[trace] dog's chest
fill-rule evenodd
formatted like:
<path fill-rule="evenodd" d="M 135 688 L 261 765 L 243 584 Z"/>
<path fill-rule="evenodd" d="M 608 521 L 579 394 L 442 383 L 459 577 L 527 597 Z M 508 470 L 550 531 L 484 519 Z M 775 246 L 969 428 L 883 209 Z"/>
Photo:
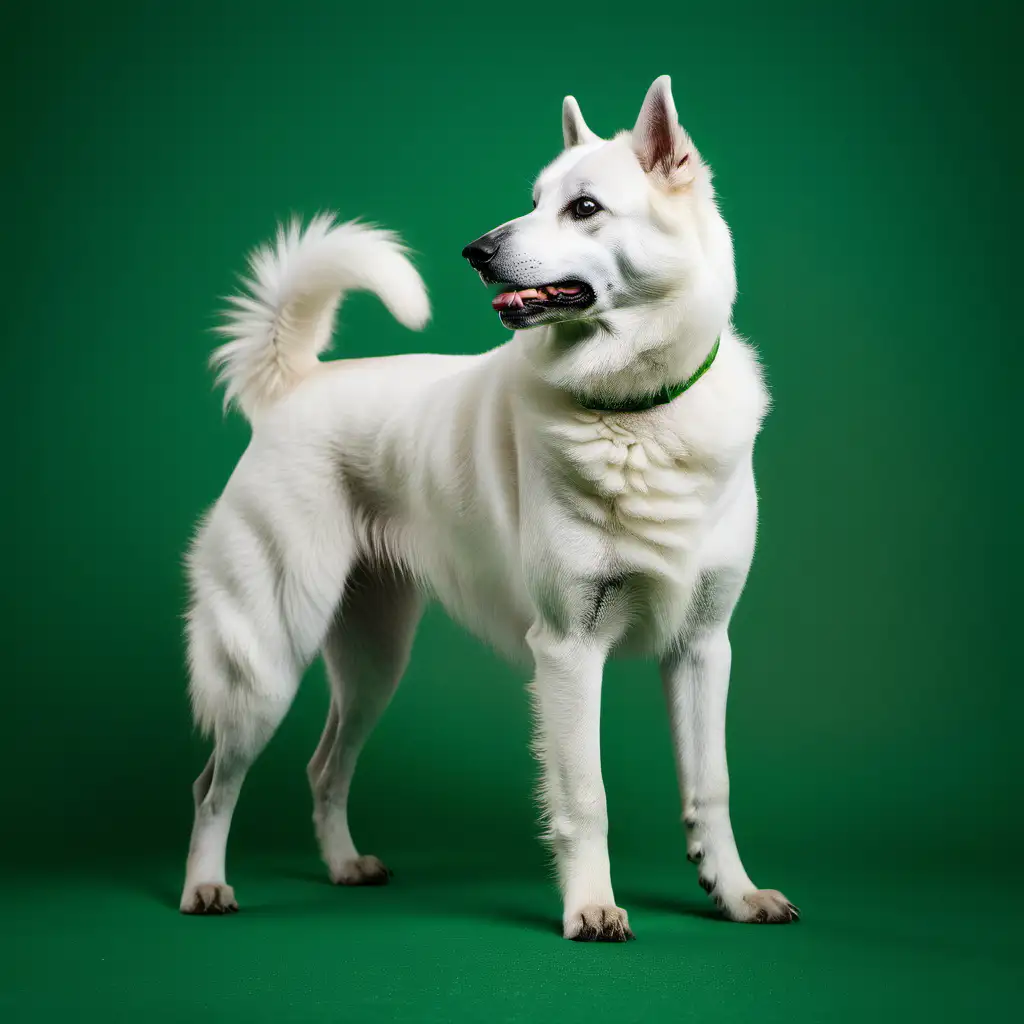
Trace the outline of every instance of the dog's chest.
<path fill-rule="evenodd" d="M 719 476 L 717 454 L 688 437 L 677 422 L 668 417 L 653 417 L 644 422 L 635 416 L 582 414 L 556 427 L 554 434 L 560 459 L 569 479 L 572 504 L 591 522 L 602 527 L 613 541 L 620 538 L 628 548 L 637 541 L 664 552 L 684 554 L 693 548 L 706 520 Z"/>

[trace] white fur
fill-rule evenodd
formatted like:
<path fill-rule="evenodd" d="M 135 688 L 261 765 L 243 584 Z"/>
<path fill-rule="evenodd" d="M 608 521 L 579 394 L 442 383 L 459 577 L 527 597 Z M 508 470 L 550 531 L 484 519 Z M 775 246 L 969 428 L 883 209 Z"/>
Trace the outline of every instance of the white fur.
<path fill-rule="evenodd" d="M 405 249 L 392 233 L 354 223 L 335 227 L 331 216 L 320 214 L 302 231 L 297 219 L 279 229 L 274 247 L 261 246 L 250 255 L 251 280 L 245 281 L 250 294 L 230 298 L 232 310 L 227 323 L 218 330 L 232 340 L 215 351 L 211 361 L 219 369 L 218 382 L 226 384 L 225 402 L 236 400 L 249 417 L 290 390 L 317 366 L 317 357 L 329 347 L 337 309 L 346 290 L 367 290 L 376 293 L 399 321 L 412 329 L 422 329 L 429 317 L 429 306 L 422 280 L 404 257 Z"/>
<path fill-rule="evenodd" d="M 504 653 L 532 665 L 543 802 L 564 901 L 564 930 L 567 937 L 622 939 L 631 933 L 612 892 L 599 744 L 601 676 L 606 658 L 622 651 L 659 658 L 676 745 L 690 853 L 721 908 L 736 920 L 785 920 L 793 916 L 787 900 L 772 891 L 755 889 L 740 863 L 729 820 L 724 707 L 729 675 L 728 623 L 752 559 L 757 521 L 751 451 L 768 403 L 755 356 L 729 324 L 735 287 L 730 235 L 716 207 L 709 172 L 676 121 L 667 78 L 652 85 L 633 133 L 603 142 L 588 129 L 573 99 L 562 112 L 566 150 L 537 180 L 535 212 L 507 224 L 499 262 L 542 283 L 576 278 L 592 285 L 597 301 L 583 313 L 553 310 L 504 345 L 478 356 L 421 355 L 321 363 L 338 303 L 347 288 L 373 289 L 404 324 L 420 327 L 429 314 L 423 286 L 393 236 L 319 217 L 302 233 L 294 224 L 253 258 L 250 296 L 236 300 L 227 343 L 215 356 L 228 392 L 252 419 L 253 439 L 195 541 L 190 558 L 193 599 L 188 622 L 192 696 L 199 724 L 215 733 L 216 750 L 195 787 L 197 813 L 181 909 L 195 913 L 234 909 L 223 865 L 230 817 L 246 770 L 284 716 L 308 662 L 322 650 L 333 686 L 329 721 L 309 769 L 322 854 L 335 881 L 356 884 L 387 879 L 377 858 L 360 857 L 347 828 L 347 793 L 359 750 L 401 678 L 424 596 L 437 598 L 456 619 Z M 676 401 L 638 414 L 593 413 L 578 405 L 577 395 L 618 400 L 685 379 L 705 358 L 718 336 L 721 350 L 710 371 Z M 606 208 L 593 223 L 568 220 L 564 208 L 583 187 Z"/>

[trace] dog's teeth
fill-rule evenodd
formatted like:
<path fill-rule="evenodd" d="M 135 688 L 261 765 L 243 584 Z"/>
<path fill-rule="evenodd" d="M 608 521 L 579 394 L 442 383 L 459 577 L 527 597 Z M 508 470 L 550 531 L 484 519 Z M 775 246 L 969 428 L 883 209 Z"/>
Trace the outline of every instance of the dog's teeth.
<path fill-rule="evenodd" d="M 510 309 L 522 309 L 530 301 L 542 303 L 562 295 L 577 295 L 582 291 L 581 287 L 569 287 L 550 284 L 533 287 L 524 288 L 514 291 L 510 290 L 501 293 L 492 299 L 492 306 L 495 310 Z"/>

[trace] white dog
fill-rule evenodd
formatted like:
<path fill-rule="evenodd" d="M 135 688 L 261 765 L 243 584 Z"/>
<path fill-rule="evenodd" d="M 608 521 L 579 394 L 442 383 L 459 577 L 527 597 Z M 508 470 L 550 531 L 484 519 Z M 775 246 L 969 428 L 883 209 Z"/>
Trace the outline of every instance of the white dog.
<path fill-rule="evenodd" d="M 342 884 L 382 884 L 390 873 L 376 857 L 360 855 L 350 835 L 346 804 L 358 753 L 400 681 L 425 595 L 436 597 L 457 620 L 510 657 L 531 661 L 544 812 L 564 903 L 563 931 L 568 938 L 619 941 L 633 937 L 612 889 L 598 736 L 603 665 L 615 652 L 646 653 L 659 657 L 675 745 L 690 860 L 699 865 L 700 882 L 730 919 L 746 922 L 791 922 L 798 912 L 780 892 L 755 888 L 741 863 L 730 824 L 724 723 L 730 667 L 729 620 L 746 578 L 755 542 L 756 500 L 751 451 L 769 402 L 754 353 L 730 327 L 736 287 L 731 236 L 717 208 L 709 170 L 678 123 L 667 76 L 650 88 L 634 129 L 605 142 L 589 130 L 571 96 L 562 107 L 565 149 L 535 183 L 533 212 L 500 226 L 467 247 L 463 254 L 486 282 L 501 284 L 493 305 L 515 336 L 507 344 L 478 356 L 418 355 L 320 363 L 343 292 L 362 288 L 376 293 L 400 322 L 418 330 L 430 315 L 424 286 L 392 234 L 318 217 L 303 232 L 295 224 L 253 255 L 250 295 L 235 299 L 225 344 L 214 356 L 228 391 L 253 423 L 252 441 L 195 540 L 189 562 L 193 596 L 188 622 L 192 698 L 198 723 L 215 734 L 215 752 L 194 787 L 196 811 L 181 909 L 188 913 L 223 913 L 238 908 L 224 872 L 229 823 L 246 772 L 285 715 L 307 664 L 322 650 L 333 689 L 329 717 L 309 770 L 320 847 L 332 880 Z"/>

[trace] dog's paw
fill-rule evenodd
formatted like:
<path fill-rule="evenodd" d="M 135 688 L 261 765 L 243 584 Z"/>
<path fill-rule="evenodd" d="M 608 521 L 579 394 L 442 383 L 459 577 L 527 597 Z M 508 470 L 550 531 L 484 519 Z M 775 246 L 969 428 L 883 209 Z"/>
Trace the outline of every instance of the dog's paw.
<path fill-rule="evenodd" d="M 364 855 L 345 862 L 338 869 L 331 872 L 331 877 L 334 884 L 349 886 L 379 886 L 388 884 L 392 873 L 377 857 L 370 855 Z"/>
<path fill-rule="evenodd" d="M 205 883 L 191 886 L 185 889 L 180 906 L 181 913 L 193 915 L 223 915 L 237 912 L 239 907 L 235 897 L 233 888 L 225 883 Z"/>
<path fill-rule="evenodd" d="M 712 892 L 726 917 L 731 920 L 743 923 L 772 924 L 786 924 L 798 921 L 800 917 L 800 911 L 780 891 L 763 889 L 750 891 L 735 899 L 720 898 Z"/>
<path fill-rule="evenodd" d="M 624 942 L 636 938 L 629 927 L 627 912 L 617 906 L 607 905 L 589 905 L 572 914 L 567 915 L 564 921 L 564 937 L 575 941 L 598 942 Z"/>

